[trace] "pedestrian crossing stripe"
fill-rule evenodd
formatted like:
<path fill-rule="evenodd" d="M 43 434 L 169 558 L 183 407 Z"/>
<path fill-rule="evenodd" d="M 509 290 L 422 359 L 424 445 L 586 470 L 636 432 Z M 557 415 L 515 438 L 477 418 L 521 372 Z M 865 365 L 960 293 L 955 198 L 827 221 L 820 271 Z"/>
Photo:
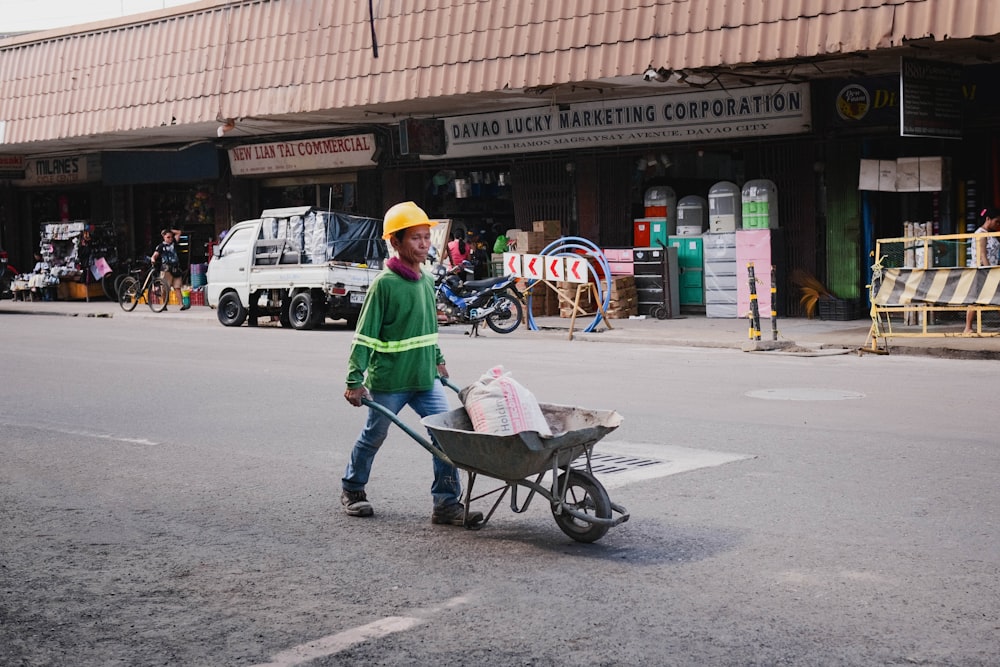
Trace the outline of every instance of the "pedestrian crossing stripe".
<path fill-rule="evenodd" d="M 1000 267 L 984 268 L 896 268 L 884 269 L 874 302 L 876 306 L 898 306 L 916 304 L 926 304 L 956 306 L 983 305 L 1000 306 Z"/>

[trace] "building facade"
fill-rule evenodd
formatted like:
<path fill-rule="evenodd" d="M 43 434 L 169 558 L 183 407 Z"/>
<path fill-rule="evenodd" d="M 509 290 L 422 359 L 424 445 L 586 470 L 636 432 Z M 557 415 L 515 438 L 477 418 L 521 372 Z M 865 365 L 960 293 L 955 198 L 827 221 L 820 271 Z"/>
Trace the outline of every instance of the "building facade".
<path fill-rule="evenodd" d="M 608 247 L 630 247 L 650 189 L 669 188 L 676 196 L 708 199 L 714 185 L 765 180 L 774 183 L 784 264 L 815 274 L 843 299 L 862 296 L 872 239 L 900 235 L 904 221 L 928 221 L 940 232 L 966 231 L 979 208 L 1000 198 L 1000 151 L 995 137 L 1000 121 L 993 99 L 1000 17 L 990 0 L 829 0 L 755 4 L 725 0 L 644 0 L 634 3 L 459 0 L 378 3 L 295 0 L 207 0 L 134 17 L 0 39 L 0 241 L 15 264 L 27 264 L 45 223 L 77 219 L 113 226 L 122 257 L 147 254 L 162 227 L 177 225 L 191 233 L 191 259 L 202 261 L 210 241 L 231 224 L 272 206 L 310 204 L 377 216 L 396 200 L 414 199 L 431 213 L 478 231 L 530 227 L 533 220 L 560 220 L 563 231 Z M 873 166 L 898 173 L 892 184 L 867 178 Z M 794 290 L 785 286 L 787 313 L 798 312 Z M 905 177 L 914 163 L 918 172 L 915 188 Z"/>

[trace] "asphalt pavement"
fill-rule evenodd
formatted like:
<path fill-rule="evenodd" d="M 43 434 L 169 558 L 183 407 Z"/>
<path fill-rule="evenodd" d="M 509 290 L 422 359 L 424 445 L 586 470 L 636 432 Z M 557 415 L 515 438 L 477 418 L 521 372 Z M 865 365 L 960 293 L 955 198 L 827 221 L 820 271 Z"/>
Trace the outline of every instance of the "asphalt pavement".
<path fill-rule="evenodd" d="M 962 336 L 962 322 L 928 326 L 929 336 L 911 337 L 898 334 L 921 334 L 921 326 L 906 326 L 895 320 L 892 324 L 892 338 L 879 338 L 874 353 L 870 336 L 871 320 L 865 319 L 844 321 L 798 318 L 779 318 L 774 328 L 770 319 L 761 319 L 761 341 L 750 339 L 749 321 L 745 319 L 710 318 L 700 314 L 683 314 L 679 317 L 660 320 L 651 318 L 615 319 L 594 323 L 594 317 L 578 318 L 572 325 L 568 318 L 552 317 L 533 318 L 534 330 L 524 325 L 511 335 L 519 337 L 532 336 L 563 337 L 572 341 L 740 349 L 748 352 L 773 354 L 818 355 L 852 353 L 867 354 L 918 355 L 951 358 L 1000 360 L 1000 331 L 995 327 L 984 327 L 984 336 Z M 128 314 L 115 303 L 103 299 L 87 301 L 44 301 L 26 302 L 6 300 L 0 302 L 0 316 L 31 315 L 98 317 L 166 318 L 210 322 L 217 320 L 215 310 L 205 306 L 193 306 L 184 312 L 176 305 L 161 313 L 154 313 L 142 305 Z M 452 325 L 442 328 L 446 332 L 465 332 L 469 327 Z M 484 328 L 484 335 L 497 335 Z"/>

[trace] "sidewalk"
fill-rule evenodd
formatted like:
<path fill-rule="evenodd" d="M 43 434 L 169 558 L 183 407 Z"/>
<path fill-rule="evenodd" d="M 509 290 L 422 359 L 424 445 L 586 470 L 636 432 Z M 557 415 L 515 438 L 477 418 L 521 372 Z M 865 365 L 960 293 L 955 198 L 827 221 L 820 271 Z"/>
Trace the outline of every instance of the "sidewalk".
<path fill-rule="evenodd" d="M 761 320 L 761 343 L 752 345 L 748 336 L 748 320 L 708 318 L 700 315 L 687 315 L 672 319 L 616 319 L 600 323 L 592 333 L 583 331 L 594 321 L 592 317 L 577 319 L 572 341 L 741 349 L 749 347 L 760 350 L 773 346 L 771 320 Z M 761 353 L 815 356 L 858 352 L 859 348 L 870 349 L 868 338 L 870 321 L 866 319 L 847 321 L 826 321 L 817 319 L 792 318 L 778 320 L 778 342 L 783 348 Z M 218 325 L 215 310 L 204 306 L 194 306 L 183 312 L 177 305 L 158 315 L 141 305 L 131 313 L 126 313 L 115 303 L 104 300 L 80 301 L 26 302 L 5 300 L 0 303 L 0 317 L 13 320 L 16 315 L 42 315 L 127 318 L 166 318 Z M 948 358 L 1000 360 L 1000 337 L 967 337 L 959 335 L 961 323 L 929 328 L 935 332 L 954 334 L 946 337 L 906 338 L 895 337 L 889 340 L 889 354 L 894 355 L 918 355 Z M 533 331 L 523 325 L 510 336 L 542 336 L 569 339 L 569 320 L 557 317 L 539 317 L 534 320 L 537 330 Z M 920 327 L 906 327 L 893 323 L 894 333 L 919 333 Z M 445 332 L 465 332 L 467 326 L 444 327 Z M 485 335 L 495 335 L 484 327 Z M 880 341 L 879 349 L 884 349 L 884 342 Z"/>

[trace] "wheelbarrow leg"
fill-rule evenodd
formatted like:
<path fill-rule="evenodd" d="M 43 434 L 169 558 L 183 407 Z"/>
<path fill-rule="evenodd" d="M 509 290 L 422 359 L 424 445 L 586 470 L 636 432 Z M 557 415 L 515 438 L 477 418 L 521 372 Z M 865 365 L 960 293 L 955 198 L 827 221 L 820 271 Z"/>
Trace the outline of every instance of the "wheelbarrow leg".
<path fill-rule="evenodd" d="M 502 487 L 497 488 L 477 496 L 473 496 L 473 489 L 479 474 L 471 470 L 467 472 L 469 477 L 467 489 L 464 495 L 464 499 L 467 509 L 471 509 L 471 505 L 473 501 L 479 500 L 495 494 L 499 494 L 489 511 L 485 515 L 482 520 L 470 526 L 473 529 L 477 530 L 483 527 L 491 518 L 505 497 L 507 493 L 514 485 L 507 483 Z"/>

